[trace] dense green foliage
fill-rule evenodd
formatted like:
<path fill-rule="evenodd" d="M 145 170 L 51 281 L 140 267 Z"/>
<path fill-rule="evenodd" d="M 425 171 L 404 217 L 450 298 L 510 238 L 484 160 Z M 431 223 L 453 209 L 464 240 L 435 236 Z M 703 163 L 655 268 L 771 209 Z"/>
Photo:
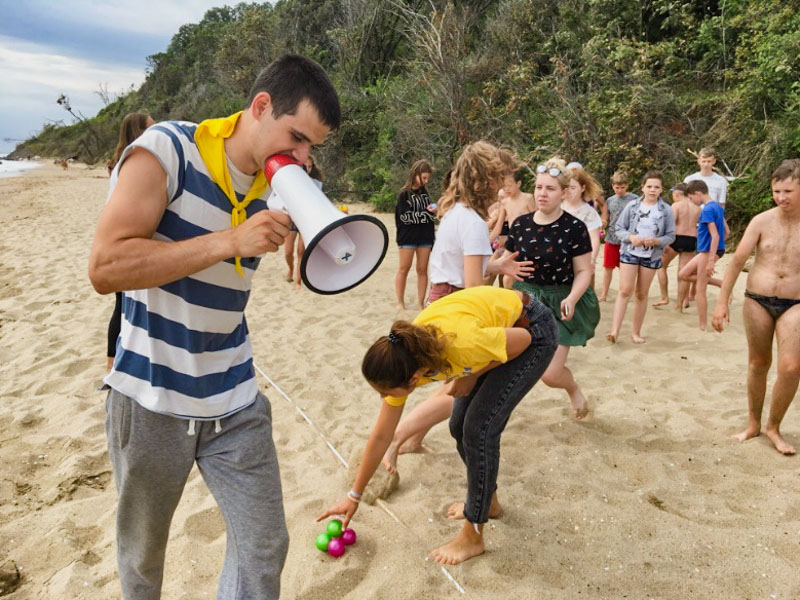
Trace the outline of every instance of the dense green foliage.
<path fill-rule="evenodd" d="M 330 189 L 356 193 L 388 209 L 414 158 L 429 158 L 441 176 L 465 142 L 483 137 L 515 149 L 520 156 L 534 163 L 555 154 L 581 162 L 609 189 L 608 176 L 623 165 L 637 178 L 648 168 L 661 168 L 670 183 L 697 169 L 688 150 L 713 145 L 738 179 L 729 192 L 728 216 L 735 231 L 755 213 L 769 206 L 769 173 L 783 158 L 800 156 L 800 0 L 475 0 L 455 3 L 436 0 L 280 0 L 274 4 L 247 4 L 210 10 L 200 23 L 182 26 L 164 52 L 151 56 L 148 76 L 143 86 L 108 106 L 90 121 L 66 127 L 49 127 L 17 149 L 17 154 L 74 155 L 93 163 L 113 150 L 116 127 L 129 110 L 146 109 L 157 119 L 201 119 L 230 113 L 243 107 L 248 88 L 260 68 L 283 52 L 304 53 L 321 62 L 332 76 L 343 100 L 344 125 L 318 153 Z"/>

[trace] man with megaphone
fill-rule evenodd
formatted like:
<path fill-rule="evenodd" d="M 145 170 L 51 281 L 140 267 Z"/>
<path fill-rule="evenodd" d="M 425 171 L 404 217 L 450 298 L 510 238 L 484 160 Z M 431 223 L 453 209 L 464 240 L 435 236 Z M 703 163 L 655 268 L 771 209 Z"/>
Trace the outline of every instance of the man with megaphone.
<path fill-rule="evenodd" d="M 289 230 L 289 214 L 267 210 L 268 185 L 262 168 L 269 157 L 279 154 L 299 163 L 341 123 L 337 93 L 322 67 L 307 58 L 287 55 L 270 64 L 256 78 L 245 110 L 225 118 L 194 123 L 170 121 L 155 124 L 125 150 L 112 174 L 110 197 L 100 217 L 89 261 L 89 277 L 99 294 L 123 291 L 123 321 L 113 368 L 105 380 L 111 389 L 106 401 L 109 452 L 119 495 L 117 518 L 118 566 L 125 600 L 159 598 L 170 522 L 195 460 L 227 523 L 227 550 L 217 598 L 232 599 L 277 598 L 288 543 L 277 460 L 272 440 L 270 404 L 257 388 L 244 310 L 260 255 L 278 250 Z"/>

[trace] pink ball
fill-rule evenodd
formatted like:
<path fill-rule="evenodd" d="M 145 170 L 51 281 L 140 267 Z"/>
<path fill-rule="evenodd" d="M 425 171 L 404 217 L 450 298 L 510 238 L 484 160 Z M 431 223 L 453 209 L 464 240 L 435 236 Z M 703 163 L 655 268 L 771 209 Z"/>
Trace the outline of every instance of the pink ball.
<path fill-rule="evenodd" d="M 328 546 L 328 553 L 332 556 L 337 558 L 343 555 L 345 551 L 345 545 L 341 538 L 332 538 Z"/>
<path fill-rule="evenodd" d="M 351 545 L 355 543 L 357 538 L 356 533 L 353 529 L 349 528 L 344 530 L 341 537 L 342 540 L 345 545 Z"/>

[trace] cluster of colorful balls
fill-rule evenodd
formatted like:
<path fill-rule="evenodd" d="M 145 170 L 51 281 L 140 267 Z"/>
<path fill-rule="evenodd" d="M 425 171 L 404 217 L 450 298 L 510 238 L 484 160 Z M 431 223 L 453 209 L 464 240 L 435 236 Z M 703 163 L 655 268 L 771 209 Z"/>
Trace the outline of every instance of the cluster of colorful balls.
<path fill-rule="evenodd" d="M 316 547 L 321 551 L 329 553 L 332 556 L 337 558 L 343 555 L 345 551 L 345 547 L 356 543 L 356 535 L 355 530 L 348 528 L 343 530 L 342 521 L 335 519 L 327 523 L 326 532 L 318 535 L 315 540 Z"/>

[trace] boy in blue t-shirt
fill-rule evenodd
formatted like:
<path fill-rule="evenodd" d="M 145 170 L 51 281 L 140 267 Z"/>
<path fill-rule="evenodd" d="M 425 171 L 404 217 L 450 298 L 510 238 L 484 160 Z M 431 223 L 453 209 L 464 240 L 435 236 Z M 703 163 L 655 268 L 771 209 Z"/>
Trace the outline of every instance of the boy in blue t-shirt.
<path fill-rule="evenodd" d="M 708 283 L 720 287 L 721 279 L 712 277 L 717 259 L 723 256 L 725 249 L 724 238 L 725 234 L 724 211 L 720 204 L 710 198 L 708 186 L 701 180 L 694 180 L 687 183 L 687 195 L 694 204 L 702 207 L 698 223 L 697 248 L 697 255 L 678 272 L 679 280 L 695 282 L 696 286 L 696 299 L 700 330 L 705 332 L 707 325 L 707 301 L 706 290 Z M 686 291 L 686 285 L 679 293 L 678 307 L 683 307 Z"/>

